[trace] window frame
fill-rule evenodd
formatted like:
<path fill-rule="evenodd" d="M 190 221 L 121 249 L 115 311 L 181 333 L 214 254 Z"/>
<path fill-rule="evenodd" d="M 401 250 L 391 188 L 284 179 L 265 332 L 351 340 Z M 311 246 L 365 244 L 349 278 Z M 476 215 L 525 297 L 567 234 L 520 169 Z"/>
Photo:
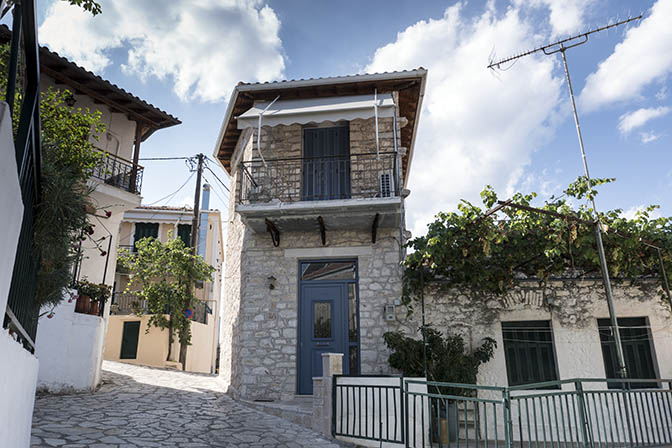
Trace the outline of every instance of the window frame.
<path fill-rule="evenodd" d="M 507 379 L 507 385 L 512 386 L 523 386 L 531 384 L 560 380 L 556 347 L 552 322 L 549 318 L 545 320 L 527 320 L 501 321 L 503 347 Z M 513 378 L 515 365 L 515 374 L 520 371 L 526 360 L 519 359 L 529 354 L 534 346 L 537 352 L 539 344 L 551 344 L 549 353 L 551 365 L 545 368 L 543 364 L 543 354 L 538 353 L 538 377 L 528 380 Z M 525 340 L 521 337 L 521 333 L 543 335 L 546 340 L 539 339 L 535 340 L 531 339 Z M 560 384 L 543 387 L 530 387 L 529 390 L 550 389 L 561 389 Z M 507 341 L 507 333 L 515 332 L 517 337 L 509 339 L 519 339 L 512 341 Z M 515 359 L 510 359 L 509 350 L 514 350 Z M 534 376 L 532 370 L 525 369 L 529 377 Z M 544 371 L 549 371 L 550 375 L 546 375 Z M 535 328 L 540 329 L 535 332 Z"/>

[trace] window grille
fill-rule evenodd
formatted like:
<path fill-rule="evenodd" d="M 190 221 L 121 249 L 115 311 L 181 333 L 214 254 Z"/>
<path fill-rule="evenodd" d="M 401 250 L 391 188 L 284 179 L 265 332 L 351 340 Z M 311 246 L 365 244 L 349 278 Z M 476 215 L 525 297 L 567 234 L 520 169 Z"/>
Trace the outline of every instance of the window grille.
<path fill-rule="evenodd" d="M 503 339 L 508 381 L 509 386 L 514 386 L 540 382 L 554 381 L 558 379 L 556 359 L 551 325 L 551 321 L 517 321 L 513 322 L 502 322 Z"/>

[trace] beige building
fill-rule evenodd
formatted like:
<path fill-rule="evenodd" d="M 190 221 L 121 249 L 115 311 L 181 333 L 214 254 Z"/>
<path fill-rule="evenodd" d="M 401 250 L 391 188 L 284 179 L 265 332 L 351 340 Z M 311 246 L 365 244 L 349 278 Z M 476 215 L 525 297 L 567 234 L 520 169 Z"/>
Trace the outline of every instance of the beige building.
<path fill-rule="evenodd" d="M 212 373 L 216 372 L 219 335 L 219 321 L 221 286 L 221 268 L 223 257 L 221 215 L 218 210 L 208 210 L 210 186 L 205 185 L 203 191 L 201 220 L 198 238 L 198 253 L 205 261 L 216 269 L 212 280 L 195 289 L 199 304 L 193 308 L 191 345 L 188 349 L 186 370 L 195 372 Z M 168 360 L 169 344 L 167 331 L 154 327 L 148 328 L 149 315 L 136 315 L 134 305 L 142 308 L 135 295 L 127 291 L 129 276 L 123 268 L 117 265 L 112 299 L 103 355 L 104 359 L 153 366 L 181 367 L 176 361 L 180 348 L 177 340 L 172 344 L 170 361 Z M 141 206 L 125 213 L 120 227 L 119 238 L 120 247 L 133 251 L 134 242 L 143 237 L 154 237 L 164 242 L 171 238 L 180 238 L 189 246 L 191 234 L 193 211 L 187 208 Z M 137 290 L 138 286 L 132 284 L 130 290 Z"/>
<path fill-rule="evenodd" d="M 224 284 L 221 363 L 220 370 L 233 395 L 251 399 L 285 400 L 313 394 L 313 378 L 322 375 L 321 354 L 329 352 L 343 354 L 344 374 L 373 374 L 389 371 L 382 334 L 400 326 L 391 316 L 400 299 L 404 230 L 404 201 L 426 78 L 426 69 L 411 71 L 258 84 L 238 84 L 233 92 L 214 154 L 231 178 Z"/>
<path fill-rule="evenodd" d="M 73 278 L 112 287 L 115 279 L 115 263 L 118 244 L 119 228 L 124 213 L 140 205 L 144 169 L 139 163 L 141 144 L 157 131 L 180 124 L 178 119 L 129 92 L 45 48 L 40 46 L 40 91 L 45 92 L 50 88 L 69 91 L 65 106 L 99 112 L 106 131 L 99 135 L 91 135 L 91 142 L 104 156 L 94 169 L 88 183 L 92 190 L 91 197 L 93 209 L 89 211 L 88 221 L 93 226 L 93 232 L 81 245 L 81 261 L 77 264 Z M 51 319 L 46 318 L 47 313 L 41 313 L 36 340 L 36 355 L 40 362 L 38 388 L 54 391 L 90 389 L 99 385 L 105 331 L 109 310 L 109 301 L 96 309 L 92 305 L 88 310 L 76 309 L 74 301 L 65 300 L 53 310 Z M 0 30 L 0 40 L 5 38 Z"/>

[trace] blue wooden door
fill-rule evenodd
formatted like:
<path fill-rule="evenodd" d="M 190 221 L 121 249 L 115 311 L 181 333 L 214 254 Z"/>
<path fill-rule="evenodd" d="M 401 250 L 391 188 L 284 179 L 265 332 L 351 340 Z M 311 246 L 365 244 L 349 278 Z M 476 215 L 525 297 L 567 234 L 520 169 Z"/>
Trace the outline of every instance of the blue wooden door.
<path fill-rule="evenodd" d="M 347 372 L 348 357 L 345 356 L 347 344 L 347 286 L 342 283 L 321 283 L 319 284 L 303 284 L 300 291 L 299 370 L 298 393 L 310 395 L 313 391 L 312 377 L 322 376 L 322 353 L 343 353 L 344 372 Z"/>

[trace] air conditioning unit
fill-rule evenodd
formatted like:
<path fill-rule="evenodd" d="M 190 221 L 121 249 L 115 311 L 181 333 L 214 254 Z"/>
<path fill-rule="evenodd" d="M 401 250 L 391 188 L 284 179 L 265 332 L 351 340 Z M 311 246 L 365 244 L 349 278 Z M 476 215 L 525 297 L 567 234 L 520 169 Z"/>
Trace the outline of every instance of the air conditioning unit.
<path fill-rule="evenodd" d="M 379 181 L 379 187 L 380 197 L 393 197 L 395 193 L 394 177 L 392 171 L 385 171 L 380 174 Z"/>

